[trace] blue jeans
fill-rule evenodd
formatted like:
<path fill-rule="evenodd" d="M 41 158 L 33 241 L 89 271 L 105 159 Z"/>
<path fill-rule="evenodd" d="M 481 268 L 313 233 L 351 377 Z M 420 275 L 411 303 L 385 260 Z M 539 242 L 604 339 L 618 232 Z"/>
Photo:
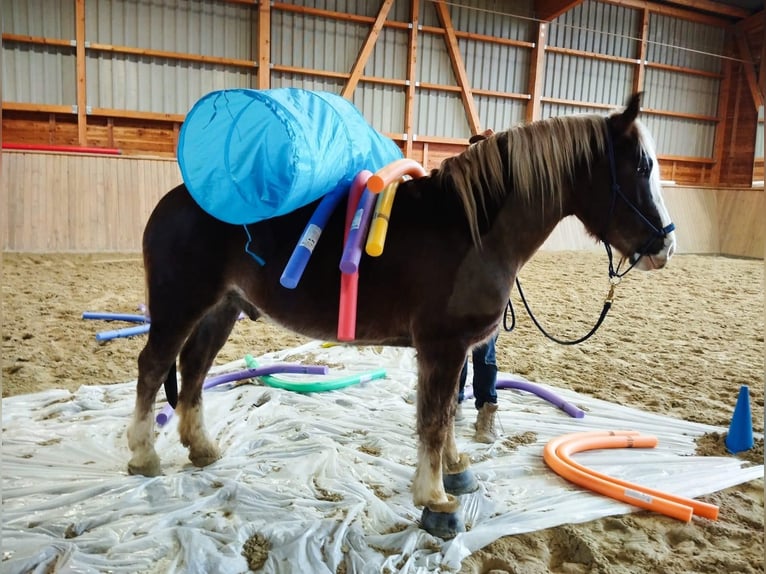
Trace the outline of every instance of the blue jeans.
<path fill-rule="evenodd" d="M 473 389 L 475 401 L 475 406 L 478 410 L 486 403 L 497 403 L 496 381 L 497 377 L 496 354 L 495 346 L 497 333 L 492 338 L 472 350 L 473 370 Z M 467 358 L 460 375 L 459 386 L 458 402 L 462 403 L 465 397 L 464 389 L 466 384 L 468 363 Z"/>

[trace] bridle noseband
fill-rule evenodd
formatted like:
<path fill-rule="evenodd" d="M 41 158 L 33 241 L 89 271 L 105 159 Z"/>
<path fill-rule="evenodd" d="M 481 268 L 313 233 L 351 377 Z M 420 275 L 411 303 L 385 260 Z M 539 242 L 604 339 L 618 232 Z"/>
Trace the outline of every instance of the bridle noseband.
<path fill-rule="evenodd" d="M 605 122 L 605 137 L 607 157 L 609 161 L 611 184 L 611 195 L 609 211 L 604 229 L 598 237 L 604 246 L 608 257 L 609 265 L 608 269 L 610 288 L 597 321 L 587 334 L 574 340 L 561 340 L 549 334 L 536 319 L 523 293 L 518 276 L 516 280 L 516 285 L 523 303 L 532 321 L 547 338 L 561 345 L 573 345 L 581 343 L 589 338 L 599 329 L 612 305 L 615 289 L 625 275 L 648 253 L 650 245 L 657 239 L 665 239 L 675 228 L 675 224 L 671 222 L 663 228 L 656 227 L 623 192 L 618 182 L 614 147 L 609 129 L 608 122 Z M 626 258 L 622 257 L 615 268 L 611 246 L 606 239 L 606 232 L 614 213 L 614 209 L 618 198 L 622 199 L 626 204 L 650 230 L 650 236 L 638 252 L 638 257 L 629 257 L 630 265 L 623 271 L 619 270 Z M 515 314 L 509 297 L 503 323 L 504 329 L 511 332 L 515 326 Z M 511 327 L 507 327 L 507 314 L 509 310 L 511 314 L 512 322 Z M 642 152 L 642 159 L 649 161 Z M 640 164 L 639 169 L 644 168 Z"/>

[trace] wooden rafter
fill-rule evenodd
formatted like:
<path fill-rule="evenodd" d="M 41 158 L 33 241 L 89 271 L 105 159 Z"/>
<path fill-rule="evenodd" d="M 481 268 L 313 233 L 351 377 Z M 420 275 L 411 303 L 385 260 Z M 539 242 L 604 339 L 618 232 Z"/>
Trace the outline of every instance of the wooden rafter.
<path fill-rule="evenodd" d="M 266 89 L 270 88 L 270 71 L 271 21 L 270 15 L 271 10 L 271 6 L 270 2 L 264 1 L 260 1 L 258 7 L 258 19 L 257 60 L 258 64 L 257 81 L 257 89 Z"/>
<path fill-rule="evenodd" d="M 472 134 L 477 134 L 481 132 L 480 123 L 460 51 L 454 29 L 449 12 L 444 0 L 434 0 L 434 4 L 441 24 L 445 30 L 445 40 L 451 62 L 458 84 L 461 89 L 461 97 L 464 105 L 469 126 Z"/>
<path fill-rule="evenodd" d="M 718 116 L 719 120 L 715 130 L 713 146 L 713 156 L 715 163 L 711 169 L 712 184 L 719 184 L 721 180 L 722 168 L 724 161 L 724 146 L 727 127 L 727 115 L 729 104 L 729 95 L 731 91 L 732 73 L 732 63 L 730 59 L 725 59 L 722 61 L 723 73 L 723 78 L 720 85 L 719 92 L 720 96 L 718 104 Z"/>
<path fill-rule="evenodd" d="M 550 21 L 577 6 L 583 3 L 583 0 L 537 0 L 535 3 L 535 12 L 537 17 L 542 20 Z"/>
<path fill-rule="evenodd" d="M 709 0 L 669 0 L 668 3 L 683 7 L 692 9 L 696 11 L 703 11 L 727 17 L 739 19 L 750 17 L 750 12 L 742 8 L 730 4 Z"/>
<path fill-rule="evenodd" d="M 76 91 L 77 111 L 78 141 L 79 145 L 84 146 L 87 144 L 87 96 L 86 75 L 85 42 L 85 0 L 76 0 L 75 11 L 76 9 L 76 28 L 75 32 L 76 46 L 76 70 L 77 80 Z"/>
<path fill-rule="evenodd" d="M 755 64 L 750 51 L 744 31 L 741 27 L 735 25 L 734 34 L 738 51 L 743 65 L 746 80 L 756 109 L 763 104 L 763 98 L 758 85 L 758 80 L 756 76 Z"/>
<path fill-rule="evenodd" d="M 374 23 L 358 54 L 350 75 L 341 93 L 342 97 L 350 100 L 362 74 L 385 22 L 394 0 L 384 0 L 382 3 Z"/>
<path fill-rule="evenodd" d="M 526 111 L 526 121 L 530 123 L 541 118 L 542 101 L 544 86 L 545 52 L 545 48 L 548 29 L 548 25 L 543 22 L 538 22 L 538 28 L 537 39 L 531 55 L 529 80 L 530 98 Z"/>
<path fill-rule="evenodd" d="M 408 59 L 406 81 L 407 81 L 404 111 L 404 132 L 406 137 L 404 153 L 406 157 L 412 158 L 414 132 L 413 123 L 416 103 L 417 53 L 419 14 L 419 0 L 411 0 L 410 13 L 410 19 L 411 27 L 409 31 L 408 52 Z"/>

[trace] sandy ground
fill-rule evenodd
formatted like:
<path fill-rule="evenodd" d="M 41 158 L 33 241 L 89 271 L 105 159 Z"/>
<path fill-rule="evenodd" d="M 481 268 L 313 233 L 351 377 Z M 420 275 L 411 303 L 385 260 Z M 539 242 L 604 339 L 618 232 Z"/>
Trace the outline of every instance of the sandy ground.
<path fill-rule="evenodd" d="M 741 385 L 750 385 L 755 432 L 763 432 L 764 392 L 764 261 L 686 255 L 675 257 L 666 271 L 647 274 L 632 272 L 618 288 L 614 308 L 596 337 L 581 345 L 568 348 L 549 342 L 535 329 L 513 293 L 519 323 L 512 333 L 502 333 L 498 343 L 499 369 L 611 401 L 696 422 L 727 426 Z M 82 311 L 136 312 L 144 297 L 141 260 L 137 254 L 73 255 L 3 255 L 2 266 L 2 392 L 7 396 L 53 388 L 77 389 L 81 384 L 107 384 L 133 380 L 144 337 L 97 343 L 95 333 L 115 325 L 81 319 Z M 761 479 L 704 498 L 720 506 L 720 519 L 715 522 L 696 518 L 688 525 L 646 511 L 501 539 L 463 561 L 463 573 L 677 573 L 764 572 L 764 485 Z M 599 313 L 608 286 L 603 253 L 539 253 L 522 272 L 523 287 L 541 321 L 559 337 L 573 337 L 586 332 Z M 241 321 L 216 361 L 220 363 L 297 345 L 307 340 L 268 323 Z M 725 456 L 720 437 L 710 436 L 700 447 L 700 452 Z M 763 440 L 741 458 L 763 463 Z"/>

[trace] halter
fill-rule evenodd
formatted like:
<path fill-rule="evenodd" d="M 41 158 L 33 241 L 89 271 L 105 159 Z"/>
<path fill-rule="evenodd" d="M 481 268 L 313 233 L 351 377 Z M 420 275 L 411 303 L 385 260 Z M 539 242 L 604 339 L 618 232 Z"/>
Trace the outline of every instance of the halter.
<path fill-rule="evenodd" d="M 620 283 L 622 278 L 648 253 L 649 247 L 656 239 L 663 239 L 676 228 L 673 222 L 662 228 L 656 227 L 622 191 L 617 179 L 617 173 L 613 142 L 605 121 L 605 136 L 607 155 L 609 162 L 611 182 L 611 198 L 608 216 L 604 229 L 598 237 L 604 246 L 608 257 L 609 265 L 608 271 L 610 287 L 599 317 L 597 321 L 587 334 L 574 340 L 561 340 L 549 334 L 542 326 L 535 317 L 522 290 L 518 276 L 516 280 L 516 285 L 523 303 L 532 321 L 547 338 L 561 345 L 574 345 L 583 342 L 592 336 L 598 330 L 612 306 L 616 286 Z M 612 249 L 606 238 L 606 230 L 612 218 L 618 196 L 622 199 L 627 205 L 651 231 L 651 235 L 638 252 L 639 254 L 624 271 L 620 272 L 620 267 L 626 258 L 623 256 L 615 269 Z M 508 332 L 512 331 L 515 326 L 515 315 L 510 298 L 507 304 L 503 323 L 504 329 Z M 510 309 L 512 321 L 510 328 L 507 325 L 507 313 Z"/>

